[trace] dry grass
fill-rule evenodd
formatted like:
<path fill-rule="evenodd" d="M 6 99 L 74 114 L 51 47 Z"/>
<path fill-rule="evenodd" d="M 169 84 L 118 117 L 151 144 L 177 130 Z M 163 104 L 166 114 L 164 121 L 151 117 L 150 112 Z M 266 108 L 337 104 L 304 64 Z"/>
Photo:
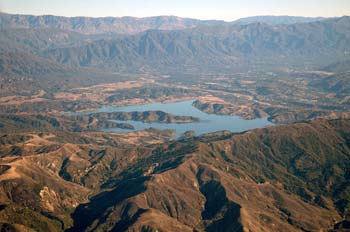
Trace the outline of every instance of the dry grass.
<path fill-rule="evenodd" d="M 113 83 L 103 84 L 86 87 L 75 88 L 68 91 L 56 93 L 55 96 L 56 99 L 72 101 L 87 100 L 94 102 L 103 102 L 107 97 L 111 95 L 112 92 L 117 90 L 124 89 L 139 88 L 147 84 L 153 83 L 153 80 L 140 80 L 138 81 L 130 81 Z"/>
<path fill-rule="evenodd" d="M 41 102 L 46 101 L 46 99 L 42 97 L 45 95 L 45 91 L 41 90 L 40 90 L 38 94 L 30 96 L 17 96 L 19 95 L 12 96 L 0 97 L 0 105 L 18 105 L 24 103 L 28 103 Z"/>

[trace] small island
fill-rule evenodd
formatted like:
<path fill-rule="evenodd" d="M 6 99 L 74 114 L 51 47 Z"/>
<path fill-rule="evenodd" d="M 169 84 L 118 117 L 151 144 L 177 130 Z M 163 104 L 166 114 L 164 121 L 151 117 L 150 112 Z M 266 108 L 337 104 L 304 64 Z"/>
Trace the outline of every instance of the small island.
<path fill-rule="evenodd" d="M 95 113 L 87 115 L 84 115 L 101 120 L 117 120 L 126 121 L 130 120 L 135 121 L 140 121 L 146 123 L 158 122 L 159 123 L 188 123 L 199 122 L 200 120 L 201 119 L 191 116 L 183 116 L 175 115 L 161 111 L 147 111 L 141 112 L 136 111 L 132 112 L 107 112 Z"/>
<path fill-rule="evenodd" d="M 180 116 L 171 114 L 161 111 L 149 111 L 139 112 L 136 111 L 132 112 L 103 112 L 87 114 L 65 116 L 64 124 L 72 130 L 75 131 L 95 131 L 104 128 L 118 128 L 122 129 L 135 130 L 134 126 L 128 123 L 124 122 L 116 122 L 112 120 L 125 121 L 139 121 L 145 123 L 151 123 L 155 122 L 160 123 L 175 123 L 179 124 L 188 123 L 198 122 L 201 120 L 195 117 L 189 116 Z"/>

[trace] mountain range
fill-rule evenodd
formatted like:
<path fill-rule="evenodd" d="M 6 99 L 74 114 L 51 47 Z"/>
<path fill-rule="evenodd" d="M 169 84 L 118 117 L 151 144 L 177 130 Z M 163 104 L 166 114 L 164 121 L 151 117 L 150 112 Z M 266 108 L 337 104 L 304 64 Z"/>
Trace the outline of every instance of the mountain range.
<path fill-rule="evenodd" d="M 349 53 L 350 37 L 349 31 L 350 17 L 341 18 L 312 23 L 274 26 L 261 23 L 256 23 L 245 25 L 233 25 L 201 26 L 184 30 L 167 31 L 151 30 L 132 36 L 99 40 L 84 45 L 48 50 L 44 55 L 63 64 L 71 64 L 81 66 L 102 66 L 117 70 L 125 66 L 137 68 L 146 65 L 150 67 L 187 66 L 198 67 L 202 65 L 213 67 L 235 66 L 247 62 L 254 63 L 263 62 L 267 64 L 275 62 L 290 62 L 319 60 L 320 55 L 322 58 L 340 56 Z"/>
<path fill-rule="evenodd" d="M 187 18 L 182 18 L 174 16 L 159 16 L 142 18 L 130 17 L 103 17 L 99 18 L 85 17 L 67 17 L 48 15 L 37 16 L 31 15 L 16 15 L 1 13 L 0 16 L 0 29 L 9 28 L 52 28 L 73 31 L 84 34 L 98 34 L 109 33 L 130 34 L 134 34 L 153 29 L 160 30 L 178 30 L 200 26 L 213 26 L 221 24 L 247 24 L 259 22 L 270 24 L 289 24 L 310 22 L 319 21 L 326 19 L 321 17 L 314 18 L 308 17 L 278 16 L 262 16 L 242 18 L 235 21 L 229 22 L 218 20 L 202 20 Z"/>
<path fill-rule="evenodd" d="M 151 29 L 164 30 L 177 30 L 195 27 L 201 25 L 214 25 L 217 23 L 221 23 L 224 21 L 219 21 L 213 20 L 203 21 L 195 19 L 186 18 L 182 18 L 174 16 L 159 16 L 143 18 L 129 17 L 104 17 L 100 18 L 82 17 L 64 17 L 49 15 L 38 16 L 28 15 L 14 15 L 2 13 L 0 16 L 0 28 L 2 29 L 10 27 L 13 28 L 41 28 L 39 29 L 47 28 L 73 31 L 84 34 L 98 34 L 109 33 L 130 34 L 134 34 Z"/>
<path fill-rule="evenodd" d="M 147 18 L 133 18 L 129 17 L 117 18 L 91 18 L 85 17 L 71 18 L 52 16 L 33 16 L 2 14 L 0 16 L 1 35 L 0 40 L 0 76 L 2 80 L 11 75 L 34 79 L 41 77 L 55 76 L 59 72 L 75 76 L 83 69 L 90 68 L 98 70 L 102 73 L 147 71 L 164 73 L 177 72 L 181 69 L 185 72 L 228 72 L 241 67 L 252 67 L 257 68 L 272 67 L 276 64 L 283 68 L 297 67 L 312 68 L 328 65 L 330 61 L 339 62 L 349 59 L 350 53 L 350 17 L 345 17 L 326 19 L 317 18 L 265 17 L 252 18 L 230 23 L 222 21 L 205 21 L 168 16 L 163 16 Z M 16 57 L 27 60 L 27 65 L 34 67 L 46 67 L 44 72 L 32 69 L 24 76 L 20 69 L 29 69 L 17 64 Z M 284 22 L 288 19 L 290 23 Z M 30 64 L 36 62 L 35 66 Z"/>

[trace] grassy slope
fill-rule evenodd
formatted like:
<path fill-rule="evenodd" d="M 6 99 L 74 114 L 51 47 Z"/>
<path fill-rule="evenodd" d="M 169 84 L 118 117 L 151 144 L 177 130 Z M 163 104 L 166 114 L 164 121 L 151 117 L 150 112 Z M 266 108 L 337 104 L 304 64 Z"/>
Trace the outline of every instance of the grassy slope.
<path fill-rule="evenodd" d="M 240 232 L 243 228 L 255 231 L 284 231 L 315 230 L 332 228 L 334 221 L 339 221 L 343 213 L 349 209 L 348 180 L 349 154 L 349 140 L 350 120 L 338 120 L 330 121 L 321 120 L 310 122 L 256 130 L 237 135 L 211 136 L 203 137 L 198 140 L 171 144 L 136 162 L 109 183 L 113 190 L 97 195 L 89 203 L 79 206 L 73 215 L 75 225 L 72 230 L 120 230 L 128 229 L 173 230 L 173 226 L 194 228 L 198 230 L 216 231 L 219 227 L 223 231 L 235 228 Z M 158 217 L 170 220 L 175 223 L 168 227 Z"/>

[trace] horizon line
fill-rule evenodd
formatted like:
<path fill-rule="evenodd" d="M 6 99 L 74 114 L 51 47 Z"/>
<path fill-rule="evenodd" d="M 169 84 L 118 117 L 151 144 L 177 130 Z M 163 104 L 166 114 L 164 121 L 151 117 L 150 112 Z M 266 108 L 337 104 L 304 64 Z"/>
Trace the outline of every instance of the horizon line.
<path fill-rule="evenodd" d="M 166 15 L 167 14 L 144 16 L 133 16 L 129 15 L 119 16 L 89 16 L 83 15 L 69 16 L 65 15 L 47 14 L 41 14 L 19 13 L 10 13 L 2 11 L 0 11 L 0 14 L 16 15 L 31 16 L 41 17 L 46 16 L 62 17 L 69 18 L 96 18 L 94 19 L 101 18 L 129 18 L 142 19 L 146 18 L 163 17 L 173 17 L 185 19 L 190 19 L 204 21 L 218 21 L 231 22 L 236 21 L 240 19 L 242 19 L 254 17 L 292 17 L 313 18 L 320 18 L 327 19 L 334 18 L 349 17 L 350 15 L 325 16 L 315 16 L 293 15 L 275 15 L 271 14 L 253 15 L 241 17 L 234 19 L 230 20 L 220 19 L 204 19 L 192 17 L 183 16 L 171 15 L 172 14 Z"/>

